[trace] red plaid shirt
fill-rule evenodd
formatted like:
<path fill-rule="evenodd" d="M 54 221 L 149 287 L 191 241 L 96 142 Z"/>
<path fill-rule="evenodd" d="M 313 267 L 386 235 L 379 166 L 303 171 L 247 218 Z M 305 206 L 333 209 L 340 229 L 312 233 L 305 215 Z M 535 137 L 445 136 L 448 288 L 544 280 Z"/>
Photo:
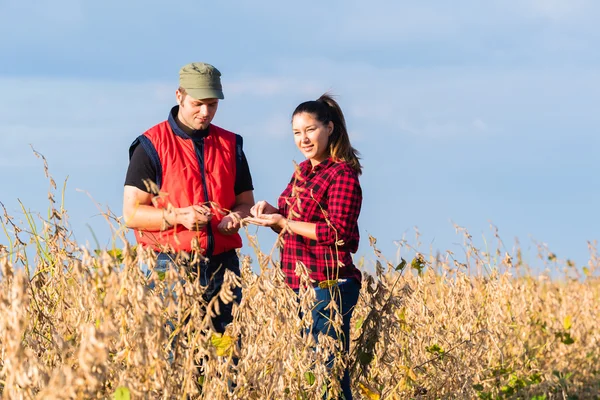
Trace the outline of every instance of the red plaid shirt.
<path fill-rule="evenodd" d="M 360 212 L 362 200 L 362 192 L 357 174 L 346 162 L 337 162 L 327 159 L 313 168 L 309 160 L 302 162 L 278 200 L 279 213 L 290 220 L 316 223 L 316 241 L 296 234 L 284 233 L 284 243 L 281 255 L 281 268 L 286 275 L 289 286 L 294 289 L 299 288 L 299 279 L 295 272 L 297 262 L 302 262 L 310 272 L 310 277 L 316 283 L 327 280 L 350 278 L 361 280 L 361 272 L 354 266 L 351 254 L 357 252 L 359 241 L 359 232 L 357 222 Z"/>

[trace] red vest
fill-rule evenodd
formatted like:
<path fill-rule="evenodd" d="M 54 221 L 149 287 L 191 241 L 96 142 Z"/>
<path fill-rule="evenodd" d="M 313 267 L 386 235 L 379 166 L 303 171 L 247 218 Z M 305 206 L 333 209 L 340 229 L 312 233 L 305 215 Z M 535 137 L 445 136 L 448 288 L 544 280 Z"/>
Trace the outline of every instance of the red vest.
<path fill-rule="evenodd" d="M 153 198 L 154 207 L 161 208 L 173 207 L 179 208 L 195 205 L 212 205 L 213 216 L 210 225 L 199 231 L 191 231 L 180 225 L 164 231 L 134 231 L 139 245 L 152 247 L 155 251 L 191 251 L 199 246 L 203 253 L 212 245 L 214 255 L 241 247 L 242 241 L 239 234 L 222 235 L 216 227 L 230 209 L 234 208 L 236 195 L 234 189 L 236 173 L 236 134 L 210 124 L 210 134 L 204 138 L 204 174 L 202 171 L 193 141 L 189 138 L 180 137 L 173 132 L 167 120 L 145 131 L 144 136 L 150 140 L 158 155 L 162 172 L 159 195 Z M 209 197 L 205 198 L 205 188 Z"/>

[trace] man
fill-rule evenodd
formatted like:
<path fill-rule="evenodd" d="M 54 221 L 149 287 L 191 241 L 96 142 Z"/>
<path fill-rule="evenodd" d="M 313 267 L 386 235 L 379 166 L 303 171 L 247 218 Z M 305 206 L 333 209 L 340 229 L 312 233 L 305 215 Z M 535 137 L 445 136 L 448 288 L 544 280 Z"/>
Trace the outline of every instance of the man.
<path fill-rule="evenodd" d="M 151 128 L 134 141 L 129 149 L 130 161 L 124 188 L 123 213 L 126 225 L 134 230 L 138 245 L 152 248 L 157 254 L 157 269 L 165 271 L 172 262 L 185 265 L 190 273 L 198 274 L 202 285 L 208 286 L 204 297 L 209 302 L 220 290 L 225 269 L 240 274 L 236 249 L 242 246 L 239 230 L 242 218 L 246 217 L 254 203 L 252 180 L 240 136 L 212 124 L 220 100 L 224 99 L 219 71 L 211 65 L 204 63 L 191 63 L 181 68 L 176 98 L 178 105 L 171 109 L 168 119 Z M 222 334 L 232 318 L 232 304 L 225 305 L 220 303 L 221 314 L 212 320 L 214 328 Z M 241 288 L 234 291 L 238 302 L 241 298 Z"/>

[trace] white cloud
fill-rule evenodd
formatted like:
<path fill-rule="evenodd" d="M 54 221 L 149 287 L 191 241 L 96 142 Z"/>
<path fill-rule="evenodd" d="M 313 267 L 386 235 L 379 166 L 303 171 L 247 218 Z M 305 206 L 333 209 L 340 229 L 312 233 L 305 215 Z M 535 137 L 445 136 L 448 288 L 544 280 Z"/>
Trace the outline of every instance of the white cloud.
<path fill-rule="evenodd" d="M 362 143 L 366 141 L 367 141 L 370 136 L 369 134 L 362 131 L 350 129 L 348 134 L 349 134 L 350 139 L 352 144 L 358 143 Z"/>
<path fill-rule="evenodd" d="M 458 137 L 468 137 L 487 130 L 487 126 L 480 120 L 475 120 L 471 123 L 467 122 L 456 121 L 451 119 L 438 120 L 434 119 L 419 121 L 408 123 L 404 120 L 399 121 L 397 125 L 399 133 L 407 134 L 427 140 L 432 139 L 446 139 Z"/>
<path fill-rule="evenodd" d="M 5 0 L 0 3 L 0 32 L 4 32 L 9 33 L 11 38 L 16 35 L 29 37 L 42 31 L 46 34 L 52 36 L 71 30 L 82 25 L 85 19 L 83 7 L 83 2 L 80 0 L 39 0 L 35 1 L 11 0 Z"/>
<path fill-rule="evenodd" d="M 383 68 L 359 62 L 337 62 L 311 58 L 283 61 L 268 75 L 233 74 L 225 86 L 227 99 L 219 109 L 216 124 L 246 135 L 284 139 L 290 130 L 290 115 L 299 102 L 312 98 L 331 88 L 345 112 L 350 131 L 381 135 L 410 135 L 414 137 L 451 137 L 490 133 L 514 134 L 514 125 L 523 120 L 541 124 L 547 123 L 546 110 L 553 110 L 550 118 L 570 115 L 589 120 L 595 113 L 593 95 L 600 90 L 600 74 L 595 70 L 576 67 L 538 69 L 533 67 L 489 68 L 455 67 L 421 68 Z M 67 79 L 17 79 L 0 77 L 0 86 L 6 89 L 0 93 L 0 132 L 4 145 L 13 144 L 17 137 L 21 146 L 30 143 L 50 143 L 54 140 L 75 140 L 91 143 L 125 138 L 121 144 L 126 147 L 133 138 L 149 127 L 165 118 L 173 100 L 174 86 L 164 82 L 137 83 Z M 318 60 L 318 75 L 313 67 Z M 584 135 L 591 133 L 584 131 L 575 134 Z"/>
<path fill-rule="evenodd" d="M 286 136 L 292 138 L 291 131 L 291 124 L 289 118 L 283 115 L 276 115 L 268 118 L 265 124 L 265 127 L 263 133 L 269 136 L 274 136 L 279 137 Z"/>
<path fill-rule="evenodd" d="M 533 13 L 555 21 L 580 19 L 584 19 L 599 10 L 598 2 L 590 0 L 530 0 L 524 4 L 529 6 Z"/>
<path fill-rule="evenodd" d="M 54 78 L 13 78 L 0 76 L 0 85 L 3 89 L 0 93 L 0 118 L 4 129 L 10 127 L 14 128 L 19 126 L 37 129 L 37 135 L 44 136 L 46 130 L 58 127 L 75 128 L 80 127 L 84 128 L 102 126 L 112 129 L 126 125 L 137 126 L 145 121 L 156 121 L 155 110 L 174 103 L 174 88 L 169 96 L 165 83 L 136 83 L 112 81 Z M 167 109 L 162 113 L 167 116 Z"/>
<path fill-rule="evenodd" d="M 259 123 L 246 126 L 243 131 L 245 137 L 252 138 L 248 140 L 260 140 L 274 138 L 281 138 L 288 137 L 292 140 L 290 119 L 288 119 L 286 115 L 277 114 L 273 115 L 267 115 L 261 116 L 256 119 Z"/>
<path fill-rule="evenodd" d="M 414 39 L 420 40 L 455 34 L 459 28 L 460 22 L 456 17 L 456 13 L 449 12 L 448 7 L 442 4 L 394 2 L 372 2 L 358 1 L 349 6 L 344 8 L 344 12 L 340 16 L 340 24 L 332 25 L 330 34 L 340 40 L 356 44 L 360 43 L 371 42 L 376 39 L 378 43 L 404 41 Z"/>
<path fill-rule="evenodd" d="M 590 119 L 596 112 L 597 94 L 600 90 L 600 75 L 595 68 L 571 66 L 547 66 L 543 68 L 518 66 L 499 68 L 448 67 L 414 69 L 404 68 L 380 68 L 371 65 L 329 62 L 322 64 L 320 70 L 324 81 L 335 82 L 341 93 L 339 100 L 350 120 L 398 127 L 408 131 L 465 131 L 465 127 L 481 129 L 498 128 L 512 121 L 526 119 L 543 122 L 548 119 L 547 113 L 551 112 L 550 116 L 583 115 Z M 303 74 L 304 62 L 296 61 L 286 66 L 287 73 L 295 76 Z M 356 79 L 357 75 L 365 79 Z"/>
<path fill-rule="evenodd" d="M 482 120 L 478 118 L 474 120 L 473 120 L 471 124 L 473 128 L 477 131 L 481 132 L 489 130 L 488 129 L 488 127 L 486 123 Z"/>
<path fill-rule="evenodd" d="M 318 89 L 319 85 L 314 82 L 282 77 L 274 77 L 252 76 L 247 75 L 245 76 L 237 76 L 234 81 L 228 82 L 224 90 L 228 96 L 241 96 L 245 95 L 262 96 L 272 96 L 284 94 L 307 95 L 313 95 Z"/>
<path fill-rule="evenodd" d="M 146 129 L 166 118 L 173 96 L 174 88 L 169 95 L 164 83 L 135 83 L 72 79 L 16 78 L 0 77 L 0 129 L 0 146 L 3 150 L 0 156 L 0 165 L 7 171 L 17 171 L 23 167 L 38 165 L 37 160 L 32 153 L 30 144 L 47 158 L 50 164 L 76 170 L 95 167 L 109 168 L 127 162 L 127 150 L 131 142 Z"/>

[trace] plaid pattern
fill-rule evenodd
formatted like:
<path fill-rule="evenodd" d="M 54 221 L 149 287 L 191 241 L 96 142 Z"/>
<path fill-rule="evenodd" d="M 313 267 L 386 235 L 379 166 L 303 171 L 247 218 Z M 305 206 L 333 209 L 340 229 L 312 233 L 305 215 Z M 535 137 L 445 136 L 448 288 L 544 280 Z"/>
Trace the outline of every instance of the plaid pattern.
<path fill-rule="evenodd" d="M 312 168 L 309 159 L 301 163 L 288 185 L 279 198 L 278 202 L 279 212 L 290 220 L 316 223 L 316 241 L 296 234 L 284 233 L 284 244 L 281 253 L 281 268 L 286 275 L 288 285 L 295 290 L 299 287 L 299 278 L 295 272 L 297 262 L 302 262 L 310 272 L 310 278 L 317 283 L 328 280 L 351 278 L 361 281 L 361 273 L 353 264 L 351 253 L 357 252 L 359 241 L 359 234 L 357 222 L 362 204 L 362 192 L 356 172 L 346 162 L 336 162 L 328 159 Z"/>

